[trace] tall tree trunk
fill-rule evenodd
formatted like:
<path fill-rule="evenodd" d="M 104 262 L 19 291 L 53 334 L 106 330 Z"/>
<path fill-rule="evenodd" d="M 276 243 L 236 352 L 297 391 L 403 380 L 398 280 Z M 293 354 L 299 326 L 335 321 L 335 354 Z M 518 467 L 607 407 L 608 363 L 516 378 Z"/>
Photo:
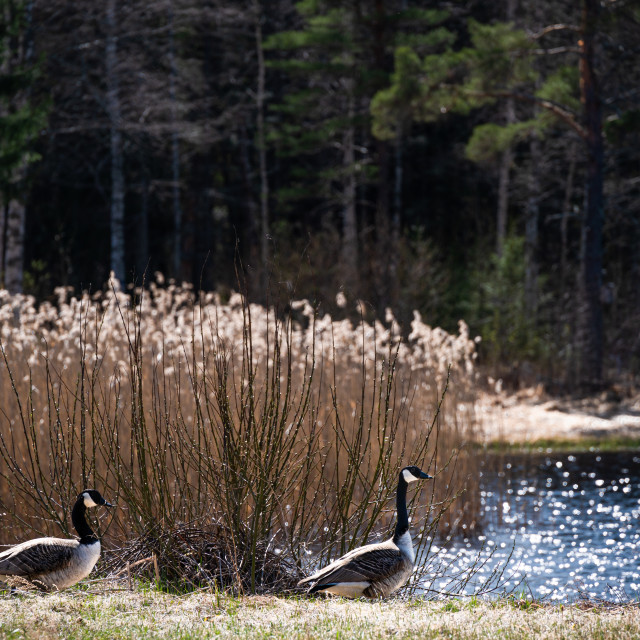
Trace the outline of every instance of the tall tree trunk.
<path fill-rule="evenodd" d="M 376 254 L 372 262 L 375 281 L 378 313 L 383 315 L 385 307 L 396 305 L 398 297 L 398 247 L 399 235 L 394 223 L 399 221 L 399 211 L 391 211 L 391 191 L 390 170 L 392 145 L 383 140 L 376 140 L 377 174 L 377 191 L 375 221 L 376 237 Z M 389 18 L 384 0 L 375 0 L 375 17 L 372 23 L 372 57 L 374 65 L 373 70 L 382 77 L 389 73 L 387 51 L 387 31 L 390 25 Z M 397 144 L 401 144 L 400 133 L 397 139 Z M 361 20 L 359 12 L 357 19 Z"/>
<path fill-rule="evenodd" d="M 402 193 L 404 176 L 403 169 L 403 135 L 401 123 L 398 123 L 398 130 L 394 147 L 394 158 L 393 195 L 391 209 L 391 216 L 388 267 L 389 271 L 387 295 L 388 304 L 393 306 L 397 304 L 399 296 L 398 268 L 399 262 L 399 250 L 401 229 L 402 203 Z"/>
<path fill-rule="evenodd" d="M 398 133 L 396 138 L 395 151 L 394 183 L 393 198 L 392 231 L 399 235 L 402 209 L 402 196 L 404 175 L 403 170 L 403 138 L 402 127 L 398 124 Z"/>
<path fill-rule="evenodd" d="M 560 239 L 561 243 L 560 256 L 560 296 L 561 306 L 559 311 L 556 315 L 557 335 L 562 339 L 567 338 L 575 348 L 575 331 L 571 330 L 568 338 L 566 328 L 567 326 L 574 327 L 576 319 L 575 310 L 575 299 L 574 292 L 575 286 L 567 286 L 569 271 L 568 251 L 569 247 L 569 219 L 573 212 L 573 201 L 576 160 L 578 149 L 576 142 L 572 141 L 568 149 L 569 163 L 560 222 Z M 574 372 L 575 363 L 574 347 L 566 353 L 571 354 L 564 364 L 567 370 L 571 372 L 567 378 L 571 378 Z"/>
<path fill-rule="evenodd" d="M 244 261 L 253 266 L 258 265 L 261 259 L 259 254 L 260 246 L 260 235 L 259 222 L 260 214 L 258 204 L 255 197 L 255 183 L 254 179 L 255 171 L 252 164 L 253 140 L 249 139 L 248 129 L 252 126 L 250 121 L 246 126 L 243 122 L 239 128 L 239 144 L 244 190 L 243 198 L 246 203 L 242 220 L 242 235 L 238 238 L 244 248 L 242 255 Z M 264 300 L 263 296 L 268 292 L 263 286 L 262 278 L 257 282 L 252 278 L 247 281 L 250 294 Z M 256 269 L 256 273 L 260 273 L 260 269 Z M 250 116 L 247 112 L 247 121 Z"/>
<path fill-rule="evenodd" d="M 498 195 L 498 202 L 496 216 L 496 252 L 498 256 L 502 256 L 507 231 L 511 165 L 513 160 L 513 155 L 510 147 L 503 151 L 500 157 L 499 172 Z M 508 124 L 515 122 L 515 111 L 513 99 L 507 98 L 505 106 L 505 123 Z"/>
<path fill-rule="evenodd" d="M 25 205 L 17 199 L 12 199 L 8 204 L 0 206 L 0 286 L 12 293 L 21 293 L 23 289 L 23 271 L 25 224 Z"/>
<path fill-rule="evenodd" d="M 535 133 L 530 143 L 531 161 L 531 169 L 529 175 L 529 194 L 526 208 L 524 257 L 525 263 L 525 306 L 530 318 L 536 318 L 538 302 L 538 268 L 537 257 L 540 189 L 539 173 L 538 173 L 541 160 L 540 142 Z"/>
<path fill-rule="evenodd" d="M 376 231 L 376 253 L 374 265 L 375 281 L 377 292 L 378 311 L 381 315 L 388 305 L 394 306 L 397 300 L 397 256 L 398 252 L 397 241 L 390 218 L 389 167 L 389 144 L 385 141 L 376 141 L 378 173 L 375 223 Z"/>
<path fill-rule="evenodd" d="M 5 288 L 5 272 L 7 239 L 8 207 L 0 199 L 0 288 Z"/>
<path fill-rule="evenodd" d="M 343 218 L 342 260 L 345 286 L 352 291 L 357 291 L 358 269 L 358 240 L 356 206 L 355 146 L 355 131 L 353 123 L 354 110 L 352 93 L 350 90 L 348 112 L 349 124 L 344 132 L 343 141 L 343 169 L 345 173 L 343 192 L 342 212 Z"/>
<path fill-rule="evenodd" d="M 601 301 L 602 267 L 603 254 L 602 237 L 604 210 L 603 188 L 604 152 L 602 129 L 602 108 L 595 70 L 594 45 L 599 7 L 599 0 L 583 0 L 582 7 L 580 73 L 581 98 L 583 109 L 583 119 L 586 136 L 587 168 L 582 229 L 581 262 L 579 289 L 580 300 L 578 322 L 578 348 L 579 352 L 578 373 L 580 385 L 584 388 L 596 388 L 602 385 L 603 345 L 604 341 L 603 316 Z"/>
<path fill-rule="evenodd" d="M 343 162 L 342 166 L 343 178 L 342 207 L 342 250 L 341 261 L 343 269 L 343 282 L 347 289 L 359 296 L 358 275 L 358 235 L 356 206 L 357 184 L 355 169 L 355 81 L 353 76 L 349 75 L 343 81 L 343 88 L 347 101 L 347 125 L 343 135 Z M 350 31 L 354 34 L 359 23 L 360 7 L 360 1 L 356 0 L 352 6 Z M 352 67 L 349 71 L 350 74 L 356 73 L 356 69 Z"/>
<path fill-rule="evenodd" d="M 120 102 L 117 63 L 117 45 L 116 0 L 107 0 L 106 11 L 107 26 L 106 53 L 105 59 L 107 92 L 106 99 L 106 105 L 110 126 L 111 178 L 111 199 L 110 222 L 111 270 L 121 284 L 125 284 L 125 245 L 124 222 L 124 181 Z"/>
<path fill-rule="evenodd" d="M 25 215 L 26 209 L 22 201 L 16 199 L 12 199 L 8 206 L 6 226 L 6 250 L 4 256 L 4 287 L 12 293 L 21 293 L 23 289 L 23 267 L 24 257 Z"/>
<path fill-rule="evenodd" d="M 149 177 L 147 171 L 143 169 L 140 186 L 141 193 L 140 208 L 138 216 L 137 233 L 136 256 L 135 260 L 137 275 L 137 283 L 141 281 L 148 268 L 149 257 L 149 228 L 148 224 L 149 196 Z"/>
<path fill-rule="evenodd" d="M 171 119 L 172 131 L 171 135 L 172 149 L 172 197 L 174 225 L 174 253 L 173 268 L 174 276 L 178 281 L 183 277 L 182 262 L 182 211 L 180 193 L 180 167 L 179 144 L 177 125 L 177 108 L 176 88 L 177 70 L 175 50 L 174 17 L 172 3 L 169 1 L 168 12 L 169 34 L 169 60 L 170 64 L 169 81 L 169 88 L 171 108 Z"/>
<path fill-rule="evenodd" d="M 509 192 L 510 188 L 510 173 L 513 156 L 512 149 L 509 147 L 503 151 L 500 157 L 498 185 L 498 202 L 496 214 L 496 253 L 500 258 L 503 254 L 504 244 L 506 237 L 508 222 Z M 506 125 L 510 125 L 516 121 L 514 101 L 512 98 L 507 98 L 505 102 L 504 119 Z M 516 0 L 507 0 L 506 9 L 506 20 L 510 22 L 514 21 L 516 16 Z"/>
<path fill-rule="evenodd" d="M 11 186 L 4 196 L 10 198 L 7 206 L 2 206 L 2 247 L 0 251 L 0 268 L 3 286 L 12 293 L 21 293 L 23 289 L 24 265 L 24 245 L 26 221 L 26 212 L 24 186 L 27 175 L 28 164 L 24 159 L 13 171 Z M 32 23 L 33 1 L 28 1 L 24 6 L 25 29 L 23 38 L 17 37 L 9 38 L 8 44 L 11 54 L 4 63 L 8 66 L 8 72 L 12 73 L 14 64 L 30 64 L 33 59 L 33 34 Z M 14 11 L 21 9 L 9 2 L 5 8 L 7 24 L 11 24 L 15 17 Z M 24 106 L 26 102 L 26 92 L 20 91 L 14 98 L 14 106 Z"/>
<path fill-rule="evenodd" d="M 561 239 L 560 274 L 560 288 L 563 301 L 566 294 L 567 263 L 568 245 L 568 227 L 569 219 L 572 214 L 572 204 L 574 184 L 574 179 L 576 163 L 576 152 L 575 143 L 572 142 L 568 151 L 569 157 L 569 165 L 565 189 L 565 193 L 561 215 L 561 221 L 560 225 Z"/>
<path fill-rule="evenodd" d="M 259 162 L 260 184 L 260 244 L 262 268 L 262 283 L 264 294 L 267 290 L 269 252 L 269 190 L 267 170 L 264 122 L 265 80 L 265 64 L 263 48 L 263 39 L 261 23 L 262 19 L 260 3 L 256 0 L 254 4 L 255 18 L 255 35 L 258 70 L 258 81 L 256 97 L 257 123 L 257 142 Z"/>

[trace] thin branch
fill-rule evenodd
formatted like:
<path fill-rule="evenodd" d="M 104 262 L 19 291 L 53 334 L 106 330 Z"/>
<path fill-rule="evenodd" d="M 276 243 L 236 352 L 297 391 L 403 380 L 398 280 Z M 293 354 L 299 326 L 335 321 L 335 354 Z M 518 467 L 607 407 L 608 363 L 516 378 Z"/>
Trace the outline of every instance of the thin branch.
<path fill-rule="evenodd" d="M 580 54 L 581 52 L 579 47 L 575 46 L 563 46 L 547 49 L 536 49 L 529 52 L 538 55 L 555 55 L 565 53 L 573 53 Z"/>
<path fill-rule="evenodd" d="M 538 39 L 549 33 L 556 31 L 564 31 L 566 30 L 576 32 L 580 32 L 580 27 L 576 25 L 567 24 L 561 23 L 550 25 L 545 27 L 539 31 L 535 33 L 530 34 L 531 39 Z"/>
<path fill-rule="evenodd" d="M 579 122 L 576 114 L 567 108 L 550 100 L 546 99 L 540 98 L 532 94 L 507 91 L 487 91 L 483 92 L 470 92 L 470 94 L 479 97 L 510 98 L 523 102 L 535 104 L 549 111 L 561 119 L 579 134 L 582 139 L 586 138 L 587 134 L 586 130 Z"/>

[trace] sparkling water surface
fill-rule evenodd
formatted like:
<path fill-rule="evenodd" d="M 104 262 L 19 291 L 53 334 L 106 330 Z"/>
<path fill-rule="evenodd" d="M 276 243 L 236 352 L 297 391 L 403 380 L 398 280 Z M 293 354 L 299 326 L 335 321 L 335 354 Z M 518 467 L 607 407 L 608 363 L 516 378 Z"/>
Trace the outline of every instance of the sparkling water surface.
<path fill-rule="evenodd" d="M 463 593 L 486 592 L 501 593 L 512 590 L 537 599 L 570 602 L 582 597 L 612 601 L 640 599 L 640 451 L 619 453 L 533 454 L 502 458 L 499 464 L 485 465 L 480 481 L 484 529 L 477 539 L 451 541 L 440 549 L 437 543 L 432 546 L 429 556 L 434 558 L 432 579 L 425 583 L 427 590 L 457 590 Z M 475 572 L 471 581 L 465 585 L 464 580 L 473 567 Z"/>

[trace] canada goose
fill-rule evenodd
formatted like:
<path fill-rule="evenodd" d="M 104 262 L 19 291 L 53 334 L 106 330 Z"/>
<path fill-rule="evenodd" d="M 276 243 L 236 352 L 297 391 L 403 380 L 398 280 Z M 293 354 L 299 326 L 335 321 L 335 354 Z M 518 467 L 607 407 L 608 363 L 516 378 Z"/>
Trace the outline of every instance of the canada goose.
<path fill-rule="evenodd" d="M 86 521 L 85 514 L 86 509 L 99 506 L 113 507 L 95 490 L 86 490 L 78 496 L 72 511 L 72 522 L 81 540 L 48 537 L 35 539 L 20 544 L 0 553 L 0 575 L 21 577 L 34 582 L 39 586 L 48 589 L 52 588 L 63 589 L 72 585 L 89 575 L 100 555 L 101 544 Z"/>
<path fill-rule="evenodd" d="M 415 466 L 408 466 L 400 471 L 397 492 L 397 523 L 393 537 L 381 543 L 370 544 L 353 550 L 307 578 L 300 581 L 297 586 L 310 586 L 308 593 L 322 591 L 336 595 L 353 598 L 364 596 L 369 598 L 386 597 L 403 585 L 411 574 L 415 558 L 412 540 L 409 530 L 409 522 L 406 504 L 407 485 L 418 480 L 433 478 Z"/>

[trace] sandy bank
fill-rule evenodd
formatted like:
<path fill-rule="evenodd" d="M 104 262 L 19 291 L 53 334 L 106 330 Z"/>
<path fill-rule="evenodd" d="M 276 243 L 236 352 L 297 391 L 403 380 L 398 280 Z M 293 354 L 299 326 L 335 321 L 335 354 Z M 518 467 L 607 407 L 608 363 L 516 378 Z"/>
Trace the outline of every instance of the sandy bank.
<path fill-rule="evenodd" d="M 482 393 L 477 406 L 477 418 L 485 441 L 504 441 L 512 443 L 533 441 L 543 439 L 557 439 L 566 440 L 586 438 L 640 438 L 640 397 L 621 399 L 611 393 L 584 399 L 550 399 L 534 388 L 514 394 L 498 393 L 494 394 Z"/>

